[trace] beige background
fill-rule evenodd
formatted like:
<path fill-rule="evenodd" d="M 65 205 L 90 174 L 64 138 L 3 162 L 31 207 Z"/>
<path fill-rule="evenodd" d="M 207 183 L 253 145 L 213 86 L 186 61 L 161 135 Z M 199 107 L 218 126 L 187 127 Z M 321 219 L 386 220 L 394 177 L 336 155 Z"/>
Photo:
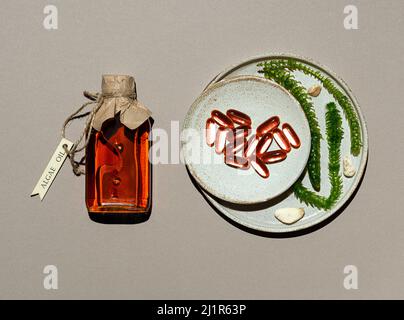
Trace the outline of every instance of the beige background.
<path fill-rule="evenodd" d="M 1 64 L 0 69 L 1 117 L 0 126 L 2 144 L 0 198 L 0 298 L 210 298 L 214 299 L 321 298 L 404 298 L 404 213 L 401 207 L 403 191 L 403 70 L 404 60 L 402 36 L 404 25 L 404 1 L 335 1 L 214 1 L 210 0 L 178 1 L 51 1 L 59 10 L 59 30 L 47 31 L 42 27 L 43 9 L 49 1 L 0 1 Z M 361 188 L 348 208 L 333 222 L 313 233 L 291 239 L 273 239 L 250 234 L 231 225 L 214 212 L 194 187 L 182 165 L 158 165 L 154 171 L 154 209 L 151 219 L 144 224 L 124 226 L 100 225 L 89 220 L 84 204 L 84 180 L 73 176 L 68 166 L 63 169 L 44 202 L 28 197 L 58 141 L 63 119 L 84 101 L 80 92 L 85 89 L 99 89 L 101 73 L 127 73 L 136 75 L 140 99 L 154 111 L 155 127 L 169 129 L 171 120 L 182 120 L 189 106 L 212 77 L 226 67 L 250 57 L 272 52 L 289 52 L 310 57 L 325 64 L 346 80 L 358 98 L 368 123 L 370 154 L 367 172 Z M 357 4 L 359 11 L 359 31 L 346 31 L 343 27 L 343 6 L 350 3 Z M 59 272 L 59 291 L 46 291 L 43 287 L 43 267 L 49 264 L 57 265 Z M 359 268 L 359 290 L 345 290 L 343 286 L 343 267 L 352 264 Z"/>

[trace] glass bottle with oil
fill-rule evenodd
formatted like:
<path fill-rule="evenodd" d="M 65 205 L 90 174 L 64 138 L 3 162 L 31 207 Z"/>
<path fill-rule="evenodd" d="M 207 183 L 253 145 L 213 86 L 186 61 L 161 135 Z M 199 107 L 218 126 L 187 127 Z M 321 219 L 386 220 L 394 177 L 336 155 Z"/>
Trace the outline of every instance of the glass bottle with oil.
<path fill-rule="evenodd" d="M 136 102 L 136 87 L 133 77 L 125 76 L 105 75 L 103 79 L 102 91 L 103 99 L 100 116 L 106 118 L 102 123 L 100 130 L 92 129 L 86 151 L 86 204 L 90 218 L 95 221 L 105 223 L 134 223 L 147 220 L 151 211 L 152 197 L 152 168 L 149 159 L 149 153 L 151 141 L 151 118 L 149 117 L 134 129 L 129 128 L 127 123 L 122 123 L 124 118 L 126 122 L 131 121 L 131 117 L 123 117 L 130 103 Z M 136 112 L 142 114 L 141 110 L 132 110 L 135 122 L 144 119 L 144 115 L 136 118 Z"/>

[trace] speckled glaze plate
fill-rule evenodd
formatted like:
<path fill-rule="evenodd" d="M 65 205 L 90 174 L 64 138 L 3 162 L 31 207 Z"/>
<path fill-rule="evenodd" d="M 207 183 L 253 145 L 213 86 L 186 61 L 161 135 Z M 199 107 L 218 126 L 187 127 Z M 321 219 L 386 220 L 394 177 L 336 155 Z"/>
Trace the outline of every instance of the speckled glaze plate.
<path fill-rule="evenodd" d="M 297 200 L 290 189 L 279 196 L 266 202 L 255 205 L 240 205 L 225 201 L 216 197 L 201 189 L 202 194 L 214 207 L 229 219 L 247 229 L 256 230 L 268 233 L 279 234 L 286 234 L 313 227 L 321 223 L 342 210 L 353 195 L 360 184 L 365 171 L 368 153 L 368 138 L 365 120 L 355 97 L 344 81 L 326 67 L 309 59 L 289 54 L 272 54 L 272 55 L 257 57 L 231 67 L 220 73 L 210 82 L 205 90 L 219 81 L 239 76 L 262 76 L 258 71 L 258 63 L 272 59 L 287 58 L 293 58 L 329 77 L 337 88 L 341 90 L 351 101 L 359 118 L 362 136 L 362 146 L 360 154 L 356 157 L 352 157 L 353 163 L 356 169 L 356 175 L 350 179 L 343 176 L 343 194 L 333 208 L 327 211 L 321 210 L 306 205 Z M 300 207 L 305 209 L 305 215 L 301 220 L 291 225 L 283 224 L 275 218 L 274 213 L 276 209 L 285 207 Z M 321 94 L 313 100 L 322 133 L 325 133 L 325 105 L 331 101 L 336 101 L 323 87 Z M 328 196 L 330 189 L 328 178 L 328 151 L 325 139 L 321 143 L 321 194 Z M 344 136 L 341 147 L 341 157 L 350 154 L 350 134 L 347 121 L 341 112 L 343 122 Z M 298 71 L 292 72 L 298 80 L 307 88 L 315 84 L 321 84 L 320 82 Z M 306 171 L 303 181 L 304 186 L 311 186 Z"/>
<path fill-rule="evenodd" d="M 187 139 L 182 146 L 185 162 L 191 174 L 201 187 L 212 195 L 228 202 L 239 204 L 254 204 L 267 201 L 285 192 L 299 178 L 306 166 L 310 150 L 310 131 L 308 122 L 298 102 L 288 91 L 274 82 L 260 77 L 242 76 L 228 79 L 213 84 L 203 92 L 193 104 L 187 114 L 183 126 L 183 131 L 193 129 L 189 132 L 197 132 L 196 139 Z M 219 110 L 224 113 L 231 108 L 238 110 L 249 115 L 252 120 L 252 135 L 259 124 L 273 116 L 279 116 L 281 123 L 290 123 L 300 138 L 301 146 L 297 149 L 292 149 L 284 161 L 269 165 L 270 177 L 266 179 L 259 176 L 251 166 L 248 170 L 241 170 L 233 168 L 225 164 L 223 154 L 216 154 L 215 148 L 207 145 L 204 132 L 207 119 L 211 117 L 212 110 Z M 269 150 L 279 149 L 276 142 L 272 142 Z"/>
<path fill-rule="evenodd" d="M 368 138 L 366 124 L 358 103 L 352 92 L 341 78 L 327 68 L 309 59 L 289 54 L 274 54 L 254 58 L 231 67 L 217 75 L 208 85 L 205 90 L 219 81 L 239 76 L 262 76 L 258 71 L 258 63 L 272 59 L 287 58 L 292 58 L 312 68 L 331 79 L 334 85 L 348 97 L 354 107 L 360 122 L 362 138 L 362 146 L 360 154 L 356 157 L 352 157 L 353 164 L 356 169 L 356 175 L 350 179 L 343 176 L 343 194 L 333 208 L 327 211 L 321 210 L 306 205 L 297 200 L 290 189 L 277 197 L 262 203 L 254 205 L 241 205 L 222 200 L 201 189 L 202 195 L 219 211 L 229 219 L 247 229 L 276 234 L 283 234 L 292 233 L 315 226 L 328 219 L 344 208 L 344 206 L 353 195 L 360 184 L 366 167 L 368 152 Z M 291 225 L 284 224 L 277 220 L 274 215 L 275 210 L 283 207 L 300 207 L 305 209 L 305 215 L 301 220 Z M 325 105 L 331 101 L 336 102 L 333 96 L 323 88 L 321 94 L 313 100 L 322 133 L 325 134 Z M 328 178 L 328 152 L 326 140 L 324 138 L 321 143 L 321 194 L 328 196 L 330 189 Z M 342 113 L 344 136 L 341 147 L 341 158 L 350 154 L 350 133 L 347 121 Z M 298 71 L 292 73 L 307 89 L 316 83 L 322 85 L 319 81 Z M 307 187 L 311 186 L 306 171 L 302 183 Z"/>

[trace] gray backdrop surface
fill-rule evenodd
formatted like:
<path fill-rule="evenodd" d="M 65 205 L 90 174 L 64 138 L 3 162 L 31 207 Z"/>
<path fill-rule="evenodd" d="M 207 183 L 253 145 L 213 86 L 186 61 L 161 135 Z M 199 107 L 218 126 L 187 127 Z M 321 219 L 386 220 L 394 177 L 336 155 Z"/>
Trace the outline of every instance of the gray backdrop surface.
<path fill-rule="evenodd" d="M 404 213 L 401 207 L 403 190 L 403 64 L 404 1 L 268 1 L 105 1 L 51 1 L 58 9 L 58 30 L 45 30 L 42 24 L 44 7 L 49 1 L 1 1 L 0 8 L 0 82 L 1 104 L 0 130 L 2 139 L 0 199 L 0 298 L 145 298 L 256 299 L 279 298 L 404 298 Z M 136 75 L 139 99 L 154 111 L 155 127 L 169 130 L 172 119 L 182 121 L 188 108 L 211 78 L 226 67 L 250 57 L 272 52 L 288 52 L 310 57 L 328 66 L 345 80 L 357 96 L 368 124 L 370 148 L 369 163 L 364 181 L 354 200 L 336 220 L 315 232 L 299 237 L 284 239 L 267 238 L 247 233 L 228 223 L 213 210 L 194 187 L 182 165 L 158 165 L 154 167 L 153 213 L 149 221 L 143 224 L 123 226 L 97 224 L 88 219 L 84 202 L 84 179 L 74 177 L 69 167 L 65 166 L 44 201 L 30 199 L 29 195 L 60 138 L 60 129 L 65 117 L 83 102 L 82 90 L 98 90 L 102 73 L 122 73 Z M 59 290 L 45 290 L 43 286 L 43 267 L 56 264 L 59 272 Z M 343 8 L 348 3 L 356 4 L 359 11 L 359 30 L 345 30 Z M 345 265 L 355 265 L 359 272 L 359 290 L 346 290 L 343 285 Z M 77 124 L 69 132 L 72 136 L 82 126 Z"/>

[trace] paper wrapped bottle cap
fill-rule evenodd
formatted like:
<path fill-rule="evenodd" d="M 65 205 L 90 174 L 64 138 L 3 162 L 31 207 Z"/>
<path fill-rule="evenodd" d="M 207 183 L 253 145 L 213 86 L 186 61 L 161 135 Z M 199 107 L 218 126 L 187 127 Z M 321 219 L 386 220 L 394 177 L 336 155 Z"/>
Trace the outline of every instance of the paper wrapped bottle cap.
<path fill-rule="evenodd" d="M 151 112 L 143 104 L 137 100 L 136 84 L 134 79 L 132 76 L 124 75 L 102 75 L 102 90 L 100 100 L 99 99 L 100 106 L 94 117 L 93 126 L 95 130 L 100 131 L 103 123 L 107 120 L 113 118 L 119 113 L 121 123 L 130 129 L 135 129 L 138 127 L 151 116 Z"/>

